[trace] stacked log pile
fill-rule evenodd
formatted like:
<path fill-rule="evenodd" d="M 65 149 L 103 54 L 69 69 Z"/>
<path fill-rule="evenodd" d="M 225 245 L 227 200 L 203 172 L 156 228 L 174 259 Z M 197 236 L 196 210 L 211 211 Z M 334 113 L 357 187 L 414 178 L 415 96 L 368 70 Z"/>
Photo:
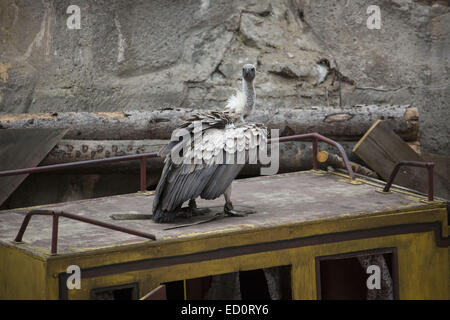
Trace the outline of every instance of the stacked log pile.
<path fill-rule="evenodd" d="M 200 110 L 182 109 L 164 109 L 152 111 L 109 112 L 77 112 L 34 114 L 14 114 L 0 115 L 0 129 L 17 128 L 70 128 L 64 139 L 47 155 L 40 165 L 49 165 L 76 161 L 98 159 L 131 154 L 159 151 L 167 142 L 173 130 L 184 120 Z M 278 129 L 280 136 L 317 132 L 341 143 L 352 161 L 360 162 L 359 158 L 351 152 L 354 146 L 377 119 L 385 120 L 394 131 L 404 140 L 413 145 L 417 144 L 418 126 L 418 114 L 416 109 L 406 105 L 357 105 L 345 107 L 317 106 L 299 108 L 268 110 L 258 110 L 247 120 L 266 124 L 271 129 Z M 311 144 L 304 141 L 281 143 L 280 172 L 311 169 Z M 326 165 L 342 167 L 342 162 L 334 149 L 324 144 L 319 144 L 321 150 L 325 150 L 330 153 Z M 107 167 L 124 167 L 137 169 L 138 163 L 114 164 Z M 243 171 L 243 175 L 252 175 L 254 171 L 248 168 Z M 355 164 L 358 172 L 372 173 Z M 150 165 L 149 175 L 160 174 L 153 172 Z M 148 181 L 156 181 L 157 177 L 153 177 Z"/>

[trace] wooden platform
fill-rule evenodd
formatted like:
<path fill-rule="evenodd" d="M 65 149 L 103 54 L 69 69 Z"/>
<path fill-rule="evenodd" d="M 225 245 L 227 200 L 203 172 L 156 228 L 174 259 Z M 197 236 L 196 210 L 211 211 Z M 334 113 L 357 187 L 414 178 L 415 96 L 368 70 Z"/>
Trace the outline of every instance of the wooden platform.
<path fill-rule="evenodd" d="M 425 197 L 393 188 L 392 193 L 384 194 L 376 191 L 382 187 L 375 183 L 360 179 L 354 184 L 349 183 L 349 179 L 344 175 L 319 171 L 300 172 L 239 180 L 234 182 L 232 197 L 234 205 L 252 208 L 257 212 L 246 217 L 225 217 L 202 224 L 169 230 L 164 229 L 171 227 L 207 219 L 222 211 L 224 202 L 223 197 L 212 201 L 198 200 L 199 207 L 211 207 L 211 214 L 190 219 L 178 218 L 173 224 L 157 224 L 150 220 L 112 220 L 111 214 L 151 214 L 153 195 L 138 193 L 42 206 L 38 208 L 61 210 L 153 234 L 157 237 L 156 243 L 162 243 L 171 240 L 196 238 L 291 225 L 309 225 L 332 220 L 350 220 L 357 217 L 380 215 L 394 215 L 399 212 L 419 210 L 446 206 L 441 202 L 437 201 L 430 203 L 424 202 Z M 138 243 L 148 243 L 155 246 L 154 241 L 64 218 L 59 219 L 58 255 L 85 252 L 107 248 L 121 247 Z M 31 208 L 4 211 L 0 211 L 0 244 L 16 247 L 39 256 L 50 256 L 50 245 L 52 225 L 51 216 L 33 216 L 23 238 L 24 243 L 14 243 L 13 240 L 19 229 L 25 215 Z"/>

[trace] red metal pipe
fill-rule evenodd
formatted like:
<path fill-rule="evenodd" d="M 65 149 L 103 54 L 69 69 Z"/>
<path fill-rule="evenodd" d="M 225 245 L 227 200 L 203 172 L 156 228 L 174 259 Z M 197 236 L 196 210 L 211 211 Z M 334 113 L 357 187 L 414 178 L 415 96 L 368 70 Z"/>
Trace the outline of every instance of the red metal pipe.
<path fill-rule="evenodd" d="M 427 168 L 428 172 L 428 201 L 434 201 L 434 177 L 433 173 L 434 169 L 434 162 L 407 161 L 401 161 L 395 165 L 390 177 L 383 190 L 383 192 L 388 192 L 401 166 L 410 166 Z"/>
<path fill-rule="evenodd" d="M 146 158 L 141 158 L 140 161 L 140 191 L 145 192 L 147 187 L 146 182 Z"/>
<path fill-rule="evenodd" d="M 53 171 L 70 168 L 82 167 L 86 167 L 93 166 L 98 164 L 109 163 L 141 159 L 158 157 L 158 153 L 144 153 L 140 154 L 114 157 L 102 159 L 90 160 L 74 162 L 37 167 L 20 169 L 10 170 L 0 172 L 0 177 L 16 175 L 22 174 L 26 174 L 46 172 Z"/>
<path fill-rule="evenodd" d="M 340 144 L 332 140 L 317 133 L 309 133 L 307 134 L 302 134 L 282 137 L 274 139 L 269 139 L 268 142 L 283 142 L 301 140 L 309 139 L 318 140 L 324 142 L 337 148 L 342 157 L 351 180 L 355 179 L 354 173 L 351 167 L 350 161 L 349 161 L 344 149 Z M 316 151 L 315 156 L 317 160 L 317 149 Z M 313 155 L 313 162 L 314 160 L 314 154 Z M 314 162 L 313 165 L 314 168 Z M 314 153 L 314 149 L 313 152 Z"/>
<path fill-rule="evenodd" d="M 0 177 L 24 174 L 47 172 L 70 168 L 85 167 L 93 166 L 98 164 L 118 162 L 132 160 L 140 160 L 150 158 L 158 157 L 158 153 L 145 153 L 133 155 L 122 156 L 93 160 L 82 161 L 38 167 L 1 171 L 0 173 Z M 338 143 L 317 133 L 304 134 L 282 137 L 275 139 L 269 139 L 269 143 L 274 141 L 283 142 L 309 139 L 313 139 L 313 168 L 318 169 L 317 156 L 317 141 L 319 140 L 337 148 L 342 157 L 349 175 L 352 180 L 355 179 L 354 174 L 347 156 L 342 146 Z M 141 162 L 141 181 L 140 185 L 142 191 L 146 191 L 142 188 L 143 179 L 142 160 Z"/>
<path fill-rule="evenodd" d="M 428 168 L 428 201 L 433 201 L 434 199 L 434 163 L 429 167 Z"/>
<path fill-rule="evenodd" d="M 153 240 L 157 240 L 154 235 L 123 227 L 89 218 L 84 217 L 76 215 L 62 211 L 42 210 L 30 210 L 26 215 L 24 219 L 17 235 L 14 241 L 17 242 L 21 242 L 25 231 L 32 216 L 35 215 L 53 215 L 53 224 L 51 246 L 51 253 L 56 255 L 57 251 L 58 224 L 60 216 L 98 226 L 134 235 Z"/>
<path fill-rule="evenodd" d="M 319 165 L 318 164 L 317 156 L 318 150 L 318 142 L 317 138 L 314 138 L 312 142 L 313 160 L 313 169 L 316 170 L 317 170 Z"/>
<path fill-rule="evenodd" d="M 51 254 L 57 254 L 57 247 L 58 233 L 59 217 L 57 214 L 53 214 L 53 218 L 52 235 L 51 250 Z"/>

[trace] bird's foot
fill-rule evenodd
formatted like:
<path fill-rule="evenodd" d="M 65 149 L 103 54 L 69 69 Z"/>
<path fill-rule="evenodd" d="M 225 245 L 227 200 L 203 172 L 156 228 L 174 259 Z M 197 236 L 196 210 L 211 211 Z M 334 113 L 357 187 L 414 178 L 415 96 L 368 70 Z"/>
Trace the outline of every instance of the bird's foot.
<path fill-rule="evenodd" d="M 197 216 L 204 215 L 210 212 L 211 210 L 208 208 L 193 208 L 189 209 L 191 210 L 193 216 Z"/>
<path fill-rule="evenodd" d="M 230 216 L 235 217 L 244 217 L 248 215 L 248 214 L 252 214 L 256 212 L 255 211 L 250 209 L 244 210 L 235 210 L 231 202 L 230 203 L 226 203 L 224 207 L 224 213 Z"/>
<path fill-rule="evenodd" d="M 155 222 L 158 223 L 169 223 L 174 221 L 176 217 L 176 213 L 174 212 L 170 212 L 156 211 L 158 212 L 154 213 L 152 217 Z"/>
<path fill-rule="evenodd" d="M 206 208 L 199 208 L 191 206 L 186 207 L 182 208 L 181 208 L 177 215 L 178 216 L 185 218 L 190 218 L 194 216 L 197 216 L 204 215 L 210 212 L 210 209 Z"/>

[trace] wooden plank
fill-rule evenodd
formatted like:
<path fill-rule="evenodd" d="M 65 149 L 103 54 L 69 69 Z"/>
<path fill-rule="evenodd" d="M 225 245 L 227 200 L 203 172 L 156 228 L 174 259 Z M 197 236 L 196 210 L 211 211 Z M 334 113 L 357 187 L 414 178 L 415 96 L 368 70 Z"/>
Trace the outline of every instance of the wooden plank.
<path fill-rule="evenodd" d="M 426 161 L 418 154 L 392 130 L 388 123 L 384 121 L 378 120 L 374 124 L 354 147 L 353 152 L 361 158 L 368 166 L 379 174 L 384 180 L 388 180 L 395 165 L 401 161 Z M 428 189 L 428 177 L 426 169 L 414 167 L 402 167 L 394 181 L 395 184 L 417 190 L 421 192 L 427 193 Z M 443 171 L 437 168 L 434 173 L 434 183 L 435 195 L 448 199 L 450 199 L 449 185 L 447 179 L 440 173 Z"/>
<path fill-rule="evenodd" d="M 18 129 L 0 130 L 0 171 L 24 168 L 33 167 L 37 166 L 48 153 L 62 138 L 68 131 L 68 129 L 45 129 L 40 128 L 36 129 Z M 18 176 L 0 177 L 0 206 L 11 194 L 23 181 L 29 175 L 22 175 Z"/>
<path fill-rule="evenodd" d="M 421 155 L 424 160 L 425 158 L 425 161 L 430 161 L 435 163 L 435 171 L 442 176 L 448 181 L 448 185 L 450 185 L 450 156 L 441 155 L 437 154 L 423 152 Z"/>

